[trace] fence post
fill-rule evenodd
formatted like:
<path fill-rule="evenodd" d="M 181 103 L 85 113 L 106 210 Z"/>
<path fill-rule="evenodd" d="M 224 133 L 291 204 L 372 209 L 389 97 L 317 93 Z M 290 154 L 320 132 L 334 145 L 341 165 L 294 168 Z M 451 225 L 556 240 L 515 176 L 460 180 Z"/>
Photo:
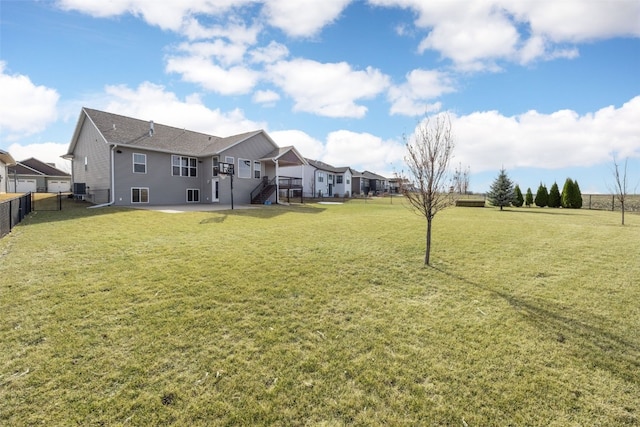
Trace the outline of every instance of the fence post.
<path fill-rule="evenodd" d="M 616 196 L 612 196 L 612 206 L 611 210 L 614 211 L 615 197 Z"/>

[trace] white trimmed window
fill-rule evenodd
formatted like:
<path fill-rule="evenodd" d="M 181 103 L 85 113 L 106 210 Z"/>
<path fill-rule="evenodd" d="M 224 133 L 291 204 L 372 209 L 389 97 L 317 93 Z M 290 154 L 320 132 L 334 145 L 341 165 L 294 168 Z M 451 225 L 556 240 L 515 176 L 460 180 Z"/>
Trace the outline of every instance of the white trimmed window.
<path fill-rule="evenodd" d="M 317 178 L 319 183 L 323 183 L 324 181 L 324 172 L 318 172 Z"/>
<path fill-rule="evenodd" d="M 133 172 L 135 173 L 139 173 L 146 174 L 146 170 L 147 162 L 146 154 L 137 153 L 133 153 L 132 158 L 133 156 Z"/>
<path fill-rule="evenodd" d="M 343 182 L 343 176 L 341 175 L 336 175 L 336 184 L 342 184 Z"/>
<path fill-rule="evenodd" d="M 172 176 L 197 177 L 197 159 L 195 158 L 182 156 L 172 155 Z"/>
<path fill-rule="evenodd" d="M 199 189 L 187 189 L 187 203 L 196 203 L 200 201 L 199 194 Z"/>
<path fill-rule="evenodd" d="M 254 161 L 254 178 L 259 179 L 261 178 L 261 162 L 259 161 Z"/>
<path fill-rule="evenodd" d="M 240 178 L 251 178 L 251 160 L 243 159 L 239 158 L 238 161 L 238 171 L 237 176 Z"/>
<path fill-rule="evenodd" d="M 144 188 L 132 187 L 131 190 L 131 203 L 148 203 L 149 201 L 149 188 Z"/>

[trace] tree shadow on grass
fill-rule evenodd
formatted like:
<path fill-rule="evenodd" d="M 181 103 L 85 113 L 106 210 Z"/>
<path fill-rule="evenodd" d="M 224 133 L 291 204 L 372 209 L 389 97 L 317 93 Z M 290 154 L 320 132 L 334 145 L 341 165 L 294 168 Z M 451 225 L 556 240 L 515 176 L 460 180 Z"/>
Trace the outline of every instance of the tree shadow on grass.
<path fill-rule="evenodd" d="M 488 292 L 505 300 L 516 310 L 522 313 L 525 318 L 546 334 L 557 341 L 559 345 L 574 338 L 582 343 L 575 351 L 577 356 L 592 366 L 597 366 L 626 381 L 636 384 L 640 382 L 640 343 L 623 337 L 590 322 L 595 317 L 590 313 L 562 313 L 566 308 L 542 299 L 527 299 L 488 287 L 457 274 L 450 272 L 438 267 L 433 267 L 438 271 L 452 278 Z"/>
<path fill-rule="evenodd" d="M 306 214 L 317 214 L 326 210 L 326 208 L 315 207 L 302 205 L 291 205 L 289 206 L 279 206 L 259 207 L 246 209 L 228 210 L 212 212 L 211 217 L 200 221 L 200 224 L 221 223 L 225 221 L 229 216 L 240 217 L 245 217 L 265 219 L 269 219 L 289 213 Z"/>
<path fill-rule="evenodd" d="M 502 210 L 504 211 L 514 213 L 544 214 L 551 215 L 572 215 L 571 211 L 575 212 L 579 210 L 574 209 L 570 210 L 559 208 L 543 208 L 533 207 L 531 208 L 506 208 Z"/>

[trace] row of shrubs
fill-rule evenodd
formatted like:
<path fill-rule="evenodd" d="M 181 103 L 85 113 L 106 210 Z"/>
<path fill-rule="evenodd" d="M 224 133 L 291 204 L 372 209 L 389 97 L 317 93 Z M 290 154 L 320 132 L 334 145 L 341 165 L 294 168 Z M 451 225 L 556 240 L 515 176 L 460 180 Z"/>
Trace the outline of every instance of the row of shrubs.
<path fill-rule="evenodd" d="M 517 207 L 525 206 L 529 207 L 534 204 L 539 207 L 563 208 L 580 209 L 583 203 L 582 196 L 578 182 L 567 177 L 561 193 L 557 184 L 554 182 L 549 191 L 544 184 L 540 183 L 534 199 L 531 188 L 528 188 L 524 197 L 518 185 L 515 185 L 514 192 L 514 199 L 512 204 Z"/>

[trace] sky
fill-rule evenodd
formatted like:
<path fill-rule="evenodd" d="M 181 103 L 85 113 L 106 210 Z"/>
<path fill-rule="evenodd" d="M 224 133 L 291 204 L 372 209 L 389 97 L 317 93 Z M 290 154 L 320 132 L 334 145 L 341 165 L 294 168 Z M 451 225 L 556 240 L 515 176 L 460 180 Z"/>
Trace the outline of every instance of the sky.
<path fill-rule="evenodd" d="M 523 191 L 556 182 L 561 187 L 567 177 L 577 180 L 583 193 L 612 193 L 614 161 L 627 166 L 629 193 L 640 193 L 640 0 L 261 0 L 52 0 L 46 1 L 0 0 L 0 147 L 18 160 L 34 157 L 71 170 L 60 156 L 65 154 L 83 106 L 224 137 L 263 128 L 279 146 L 293 145 L 307 158 L 390 176 L 405 171 L 405 144 L 417 126 L 439 114 L 446 114 L 451 122 L 455 146 L 451 167 L 470 170 L 470 190 L 485 193 L 502 168 Z"/>

